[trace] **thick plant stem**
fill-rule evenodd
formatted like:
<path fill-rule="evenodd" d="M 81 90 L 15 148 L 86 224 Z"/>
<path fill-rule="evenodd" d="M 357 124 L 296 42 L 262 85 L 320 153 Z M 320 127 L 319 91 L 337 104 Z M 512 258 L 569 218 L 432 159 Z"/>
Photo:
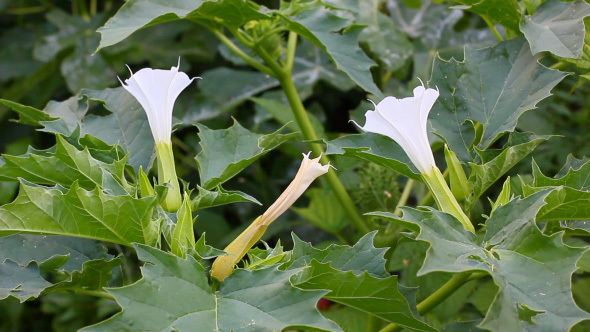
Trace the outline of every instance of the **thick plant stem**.
<path fill-rule="evenodd" d="M 465 229 L 475 233 L 474 227 L 469 219 L 465 214 L 449 188 L 440 170 L 436 167 L 432 167 L 430 171 L 423 173 L 422 175 L 439 208 L 443 211 L 452 215 L 460 221 Z"/>
<path fill-rule="evenodd" d="M 442 302 L 457 290 L 468 281 L 472 273 L 470 272 L 455 274 L 448 282 L 443 285 L 436 291 L 421 302 L 417 306 L 417 310 L 420 315 L 426 313 L 438 305 Z M 388 332 L 401 331 L 404 327 L 392 323 L 387 326 L 378 332 Z"/>

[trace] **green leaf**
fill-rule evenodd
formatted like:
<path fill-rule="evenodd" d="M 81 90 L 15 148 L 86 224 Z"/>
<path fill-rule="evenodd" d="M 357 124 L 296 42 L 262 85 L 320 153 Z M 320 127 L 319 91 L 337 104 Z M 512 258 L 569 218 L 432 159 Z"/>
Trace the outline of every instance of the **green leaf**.
<path fill-rule="evenodd" d="M 203 331 L 280 331 L 288 327 L 329 331 L 341 331 L 335 324 L 320 315 L 314 307 L 325 291 L 303 291 L 292 286 L 289 279 L 300 270 L 282 271 L 273 268 L 251 271 L 239 269 L 227 278 L 221 286 L 218 292 L 213 293 L 207 281 L 206 271 L 192 256 L 183 259 L 150 247 L 137 245 L 136 249 L 140 259 L 147 263 L 142 269 L 143 278 L 131 285 L 108 290 L 122 307 L 122 312 L 99 324 L 84 329 L 81 331 L 142 331 L 146 330 L 194 331 L 196 326 Z"/>
<path fill-rule="evenodd" d="M 571 58 L 558 58 L 559 60 L 564 62 L 573 64 L 579 68 L 586 69 L 590 69 L 590 21 L 587 17 L 584 21 L 585 25 L 585 30 L 582 49 L 582 55 L 579 59 Z M 588 80 L 589 78 L 587 74 L 585 75 L 580 75 L 581 78 Z"/>
<path fill-rule="evenodd" d="M 349 135 L 330 141 L 325 141 L 327 145 L 326 154 L 329 155 L 334 154 L 369 161 L 394 170 L 406 176 L 415 180 L 422 181 L 422 177 L 416 169 L 403 150 L 396 142 L 385 136 L 371 133 L 356 135 Z"/>
<path fill-rule="evenodd" d="M 519 24 L 521 17 L 521 9 L 517 0 L 489 0 L 485 1 L 473 0 L 453 0 L 455 2 L 466 6 L 462 8 L 478 14 L 483 17 L 499 23 L 505 27 L 517 32 L 519 31 Z"/>
<path fill-rule="evenodd" d="M 172 237 L 171 248 L 172 253 L 180 257 L 185 258 L 188 250 L 194 248 L 195 244 L 195 237 L 193 228 L 194 220 L 192 216 L 191 203 L 190 199 L 187 193 L 185 191 L 182 204 L 177 213 L 177 220 Z"/>
<path fill-rule="evenodd" d="M 86 191 L 75 182 L 69 190 L 65 190 L 35 186 L 21 182 L 19 193 L 15 201 L 0 207 L 0 231 L 16 231 L 28 233 L 75 236 L 117 243 L 130 246 L 132 242 L 145 243 L 153 246 L 157 241 L 159 236 L 159 226 L 151 221 L 152 208 L 155 203 L 155 197 L 137 199 L 129 196 L 110 196 L 97 189 L 90 191 Z"/>
<path fill-rule="evenodd" d="M 82 90 L 81 94 L 88 97 L 90 100 L 102 103 L 107 110 L 112 113 L 105 116 L 86 116 L 81 126 L 82 130 L 82 135 L 89 134 L 98 138 L 110 145 L 119 144 L 129 155 L 128 164 L 132 166 L 137 173 L 140 166 L 147 170 L 151 164 L 151 161 L 154 154 L 154 148 L 153 139 L 145 111 L 140 106 L 136 99 L 122 87 L 112 89 L 108 89 L 96 91 L 90 90 Z"/>
<path fill-rule="evenodd" d="M 234 29 L 239 27 L 251 20 L 267 19 L 268 16 L 253 9 L 245 0 L 198 1 L 182 0 L 172 2 L 164 0 L 132 0 L 126 2 L 112 18 L 102 27 L 98 31 L 101 35 L 101 40 L 98 50 L 115 44 L 123 40 L 139 29 L 158 24 L 185 18 L 215 28 L 223 26 Z"/>
<path fill-rule="evenodd" d="M 581 58 L 583 54 L 584 39 L 585 33 L 584 18 L 590 15 L 590 6 L 584 0 L 577 0 L 573 2 L 549 1 L 542 4 L 532 16 L 524 16 L 520 24 L 520 29 L 530 44 L 533 55 L 544 51 L 548 51 L 558 56 L 566 58 Z"/>
<path fill-rule="evenodd" d="M 357 276 L 351 271 L 343 272 L 332 268 L 329 263 L 323 263 L 313 260 L 308 268 L 294 278 L 294 283 L 297 287 L 307 290 L 330 290 L 323 298 L 349 306 L 374 315 L 389 322 L 393 322 L 399 325 L 414 331 L 438 331 L 414 316 L 405 297 L 398 289 L 397 275 L 382 279 L 376 278 L 365 272 Z"/>
<path fill-rule="evenodd" d="M 218 186 L 215 191 L 209 191 L 197 185 L 198 194 L 192 201 L 192 209 L 196 211 L 210 207 L 218 206 L 238 202 L 248 202 L 255 203 L 261 206 L 261 203 L 253 197 L 242 192 L 238 191 L 228 191 Z"/>
<path fill-rule="evenodd" d="M 466 46 L 464 63 L 452 59 L 448 62 L 438 58 L 435 61 L 430 85 L 439 87 L 440 97 L 430 113 L 430 119 L 435 133 L 443 138 L 462 161 L 469 161 L 473 158 L 469 152 L 474 144 L 480 150 L 485 150 L 503 133 L 513 131 L 519 118 L 523 113 L 536 107 L 537 103 L 550 95 L 550 90 L 565 77 L 565 73 L 548 69 L 538 63 L 538 57 L 533 57 L 523 37 L 500 43 L 493 47 L 477 50 Z M 474 142 L 475 136 L 472 121 L 481 122 L 483 132 L 480 142 Z"/>
<path fill-rule="evenodd" d="M 107 253 L 107 249 L 99 242 L 79 238 L 55 236 L 39 236 L 24 234 L 19 234 L 0 238 L 0 262 L 5 265 L 0 269 L 4 285 L 12 285 L 0 290 L 0 297 L 13 296 L 23 301 L 34 298 L 43 293 L 71 290 L 97 290 L 107 285 L 108 281 L 112 279 L 111 271 L 121 263 L 120 259 L 114 259 Z M 49 275 L 55 284 L 48 283 L 42 276 Z M 5 274 L 10 270 L 14 274 Z M 5 293 L 8 287 L 9 292 Z M 37 273 L 36 278 L 33 273 Z"/>
<path fill-rule="evenodd" d="M 419 210 L 403 207 L 404 217 L 400 218 L 390 213 L 372 213 L 400 223 L 418 233 L 416 240 L 430 243 L 425 261 L 418 275 L 439 271 L 444 272 L 485 271 L 490 274 L 498 287 L 498 291 L 480 328 L 495 331 L 522 331 L 533 330 L 537 327 L 553 331 L 565 331 L 578 322 L 590 317 L 576 306 L 571 296 L 571 275 L 577 268 L 575 264 L 585 249 L 568 247 L 563 242 L 559 233 L 547 237 L 541 233 L 535 222 L 535 216 L 544 204 L 549 191 L 544 191 L 532 195 L 524 199 L 514 199 L 505 205 L 498 207 L 486 222 L 486 232 L 483 243 L 479 242 L 474 234 L 463 229 L 460 223 L 448 214 L 433 210 Z M 534 325 L 530 324 L 531 318 Z"/>
<path fill-rule="evenodd" d="M 0 181 L 18 181 L 22 179 L 39 184 L 50 185 L 58 184 L 69 188 L 76 180 L 80 187 L 88 189 L 100 188 L 111 195 L 126 195 L 128 185 L 124 177 L 125 157 L 110 164 L 105 163 L 92 157 L 88 149 L 81 151 L 69 143 L 58 134 L 55 152 L 43 151 L 32 151 L 22 156 L 16 156 L 4 155 L 0 160 Z"/>
<path fill-rule="evenodd" d="M 200 144 L 202 148 L 201 152 L 195 157 L 198 165 L 202 187 L 209 190 L 227 181 L 264 154 L 296 136 L 297 132 L 283 135 L 279 133 L 283 128 L 280 129 L 274 133 L 266 135 L 257 134 L 249 131 L 241 126 L 237 121 L 234 121 L 234 125 L 228 129 L 216 130 L 212 130 L 200 124 L 195 124 L 199 129 Z"/>
<path fill-rule="evenodd" d="M 23 268 L 23 267 L 9 260 L 5 261 L 0 263 L 0 300 L 3 300 L 9 297 L 13 297 L 18 299 L 22 302 L 38 297 L 45 288 L 52 285 L 41 277 L 39 269 L 37 265 L 32 263 Z"/>
<path fill-rule="evenodd" d="M 310 244 L 301 240 L 294 234 L 292 234 L 294 245 L 290 260 L 283 265 L 283 268 L 294 269 L 308 266 L 314 260 L 323 263 L 330 263 L 331 267 L 343 271 L 352 271 L 356 274 L 361 274 L 365 271 L 371 275 L 377 277 L 384 278 L 389 276 L 384 267 L 385 263 L 384 256 L 388 248 L 375 248 L 373 244 L 376 232 L 371 232 L 362 237 L 354 246 L 338 245 L 334 244 L 323 250 L 315 248 Z"/>
<path fill-rule="evenodd" d="M 546 198 L 547 203 L 539 212 L 537 216 L 537 221 L 584 220 L 590 220 L 590 161 L 576 167 L 569 168 L 566 174 L 558 178 L 550 178 L 543 175 L 538 165 L 533 160 L 532 171 L 534 179 L 532 185 L 527 185 L 523 183 L 523 192 L 527 196 L 550 187 L 556 188 Z M 573 224 L 566 228 L 580 228 Z M 584 223 L 582 223 L 583 230 Z"/>
<path fill-rule="evenodd" d="M 340 17 L 333 11 L 325 7 L 321 6 L 306 10 L 298 10 L 298 5 L 292 2 L 292 5 L 278 13 L 288 29 L 295 32 L 310 41 L 329 55 L 335 63 L 338 69 L 343 71 L 356 83 L 365 90 L 376 95 L 381 99 L 383 95 L 372 79 L 370 68 L 376 64 L 364 54 L 358 43 L 358 37 L 362 28 L 356 25 L 352 25 L 349 19 Z M 343 34 L 338 33 L 345 28 Z"/>
<path fill-rule="evenodd" d="M 396 28 L 392 19 L 379 11 L 379 1 L 361 1 L 361 11 L 367 11 L 360 14 L 367 17 L 361 20 L 361 24 L 366 24 L 368 25 L 361 33 L 359 38 L 361 42 L 365 44 L 373 55 L 383 67 L 384 70 L 393 71 L 400 69 L 413 54 L 413 45 L 408 39 L 405 33 Z"/>
<path fill-rule="evenodd" d="M 470 163 L 471 173 L 469 179 L 473 189 L 473 196 L 469 199 L 472 207 L 479 197 L 492 185 L 520 161 L 528 155 L 540 144 L 550 138 L 550 136 L 539 136 L 529 133 L 511 133 L 508 141 L 501 151 L 487 150 L 480 155 L 485 164 L 479 165 L 474 163 Z"/>
<path fill-rule="evenodd" d="M 54 121 L 59 119 L 55 118 L 44 112 L 35 108 L 28 106 L 23 105 L 9 100 L 0 99 L 0 103 L 8 107 L 14 111 L 19 115 L 18 123 L 31 125 L 36 126 L 42 126 L 41 122 L 46 121 Z"/>
<path fill-rule="evenodd" d="M 349 224 L 345 212 L 340 206 L 337 198 L 332 192 L 322 188 L 311 188 L 306 191 L 306 195 L 310 200 L 309 206 L 305 208 L 300 208 L 292 207 L 291 209 L 298 214 L 306 219 L 314 225 L 331 233 L 338 233 Z"/>

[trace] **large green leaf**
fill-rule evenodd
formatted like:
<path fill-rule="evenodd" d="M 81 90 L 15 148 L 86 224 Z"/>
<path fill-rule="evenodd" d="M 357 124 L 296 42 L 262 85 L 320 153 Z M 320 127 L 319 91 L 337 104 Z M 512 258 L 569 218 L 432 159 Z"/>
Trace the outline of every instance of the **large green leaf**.
<path fill-rule="evenodd" d="M 127 245 L 135 242 L 155 245 L 159 236 L 159 226 L 151 221 L 152 208 L 156 202 L 154 197 L 150 197 L 138 199 L 128 196 L 113 196 L 106 194 L 99 189 L 88 191 L 82 188 L 75 181 L 70 189 L 66 191 L 60 188 L 47 188 L 36 186 L 22 182 L 17 198 L 13 202 L 0 207 L 0 231 L 15 231 L 39 234 L 64 235 L 95 239 Z"/>
<path fill-rule="evenodd" d="M 68 188 L 76 181 L 80 187 L 88 189 L 100 188 L 106 192 L 115 195 L 126 195 L 127 182 L 124 177 L 125 157 L 110 164 L 103 162 L 92 157 L 87 148 L 81 151 L 69 143 L 61 136 L 57 135 L 57 144 L 54 152 L 44 151 L 32 151 L 22 156 L 3 155 L 0 159 L 0 181 L 18 181 L 22 179 L 35 183 L 46 185 L 54 185 L 58 184 Z"/>
<path fill-rule="evenodd" d="M 547 140 L 551 136 L 539 136 L 529 133 L 511 133 L 508 141 L 501 151 L 487 150 L 480 152 L 480 156 L 484 164 L 480 165 L 474 163 L 470 163 L 471 171 L 469 181 L 472 185 L 473 192 L 470 201 L 472 206 L 476 203 L 477 199 L 492 185 L 514 166 L 533 151 L 538 145 Z"/>
<path fill-rule="evenodd" d="M 301 269 L 283 271 L 273 268 L 251 271 L 238 269 L 225 280 L 217 292 L 213 292 L 207 281 L 206 271 L 192 256 L 183 259 L 148 246 L 136 245 L 139 258 L 147 264 L 142 268 L 143 278 L 129 286 L 108 290 L 122 307 L 122 312 L 103 322 L 81 330 L 86 331 L 195 331 L 195 327 L 200 331 L 280 331 L 288 327 L 329 331 L 341 331 L 338 326 L 320 315 L 314 307 L 325 291 L 303 291 L 292 286 L 289 279 Z"/>
<path fill-rule="evenodd" d="M 101 41 L 98 49 L 113 45 L 128 37 L 134 32 L 145 27 L 184 18 L 194 20 L 200 23 L 213 27 L 225 26 L 231 28 L 236 28 L 251 20 L 265 19 L 269 16 L 257 11 L 244 0 L 195 1 L 185 0 L 171 1 L 161 0 L 132 0 L 126 2 L 112 18 L 102 27 L 98 31 L 101 35 Z"/>
<path fill-rule="evenodd" d="M 498 291 L 483 321 L 478 327 L 494 331 L 565 331 L 578 322 L 590 316 L 575 305 L 571 293 L 571 275 L 577 269 L 576 263 L 585 249 L 568 247 L 563 242 L 559 233 L 548 236 L 542 235 L 535 222 L 535 216 L 544 204 L 549 191 L 542 191 L 523 199 L 515 199 L 505 205 L 498 207 L 486 222 L 486 232 L 483 243 L 472 233 L 465 230 L 457 220 L 449 215 L 435 210 L 419 210 L 403 207 L 404 217 L 400 218 L 390 213 L 373 213 L 400 223 L 418 233 L 416 239 L 430 244 L 425 261 L 418 275 L 439 271 L 443 272 L 484 271 L 490 274 L 498 287 Z"/>
<path fill-rule="evenodd" d="M 310 201 L 309 205 L 305 208 L 292 207 L 291 210 L 305 218 L 315 226 L 332 233 L 338 233 L 345 227 L 348 225 L 348 220 L 346 217 L 345 211 L 339 205 L 337 197 L 329 190 L 322 188 L 312 188 L 306 190 L 306 195 Z"/>
<path fill-rule="evenodd" d="M 349 135 L 330 141 L 326 141 L 327 146 L 326 155 L 335 154 L 355 158 L 372 162 L 377 164 L 394 170 L 410 178 L 420 181 L 423 181 L 420 175 L 403 150 L 396 142 L 385 136 L 371 133 L 356 135 Z"/>
<path fill-rule="evenodd" d="M 324 297 L 329 300 L 349 306 L 374 315 L 385 320 L 415 331 L 437 331 L 414 316 L 405 297 L 398 289 L 397 275 L 382 279 L 376 278 L 365 272 L 357 276 L 351 271 L 344 272 L 332 268 L 329 263 L 323 263 L 313 260 L 308 268 L 294 278 L 294 283 L 297 287 L 308 290 L 331 290 Z"/>
<path fill-rule="evenodd" d="M 519 38 L 500 43 L 494 47 L 476 50 L 466 46 L 464 63 L 452 59 L 448 61 L 436 58 L 430 86 L 437 86 L 440 91 L 440 97 L 430 113 L 430 117 L 435 133 L 443 138 L 454 152 L 464 161 L 472 160 L 471 149 L 474 144 L 481 150 L 485 150 L 503 133 L 513 131 L 519 118 L 523 113 L 536 107 L 537 103 L 550 95 L 551 89 L 565 77 L 565 73 L 548 69 L 537 62 L 539 58 L 532 56 L 528 43 L 523 38 Z M 474 142 L 475 134 L 472 121 L 481 122 L 483 133 L 479 142 Z"/>
<path fill-rule="evenodd" d="M 298 133 L 293 133 L 282 135 L 280 132 L 282 128 L 274 133 L 266 135 L 258 134 L 251 132 L 244 128 L 236 121 L 233 126 L 227 129 L 217 130 L 212 130 L 200 124 L 195 124 L 199 129 L 200 144 L 202 148 L 201 152 L 195 157 L 198 165 L 202 187 L 208 190 L 212 189 L 228 180 L 237 174 L 243 169 L 271 150 L 283 143 L 295 137 Z"/>
<path fill-rule="evenodd" d="M 308 266 L 314 260 L 323 263 L 330 263 L 331 267 L 343 271 L 352 271 L 356 274 L 360 274 L 366 272 L 373 276 L 383 278 L 390 276 L 385 270 L 384 264 L 385 264 L 384 256 L 387 248 L 375 248 L 373 243 L 376 232 L 365 234 L 354 246 L 338 245 L 334 244 L 322 250 L 315 248 L 310 244 L 299 239 L 296 235 L 292 234 L 294 245 L 290 259 L 284 264 L 283 268 L 294 269 Z"/>
<path fill-rule="evenodd" d="M 573 2 L 564 2 L 553 0 L 542 4 L 532 16 L 524 16 L 520 24 L 520 28 L 529 43 L 534 54 L 544 51 L 548 51 L 558 56 L 568 58 L 581 58 L 583 54 L 584 39 L 585 33 L 584 18 L 590 15 L 590 5 L 582 0 L 577 0 Z"/>
<path fill-rule="evenodd" d="M 297 3 L 293 3 L 278 13 L 283 20 L 289 30 L 296 32 L 314 44 L 328 54 L 333 60 L 338 68 L 344 72 L 363 89 L 382 99 L 382 93 L 373 81 L 370 70 L 375 64 L 371 59 L 366 56 L 358 44 L 358 38 L 361 28 L 352 24 L 351 20 L 339 16 L 332 10 L 323 6 L 318 6 L 314 8 L 301 10 Z M 346 30 L 341 34 L 342 29 Z"/>
<path fill-rule="evenodd" d="M 464 5 L 463 9 L 471 11 L 480 15 L 485 18 L 499 23 L 505 27 L 510 29 L 516 32 L 519 31 L 519 24 L 521 17 L 521 8 L 517 0 L 489 0 L 485 1 L 475 0 L 455 0 L 452 1 Z"/>
<path fill-rule="evenodd" d="M 56 236 L 39 236 L 23 234 L 19 234 L 0 238 L 0 273 L 3 285 L 0 290 L 0 299 L 11 296 L 23 301 L 29 300 L 38 296 L 43 293 L 82 290 L 87 291 L 102 289 L 113 276 L 111 271 L 120 264 L 120 259 L 113 259 L 104 246 L 98 242 L 86 239 Z M 41 276 L 49 274 L 53 277 L 46 280 L 53 280 L 54 284 L 48 282 Z"/>

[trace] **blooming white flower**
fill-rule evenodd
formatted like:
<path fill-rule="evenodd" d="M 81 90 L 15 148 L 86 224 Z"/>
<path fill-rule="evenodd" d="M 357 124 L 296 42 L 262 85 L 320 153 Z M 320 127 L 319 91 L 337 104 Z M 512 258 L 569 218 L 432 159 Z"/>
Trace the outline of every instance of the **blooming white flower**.
<path fill-rule="evenodd" d="M 333 167 L 329 164 L 323 166 L 319 161 L 321 157 L 318 157 L 314 159 L 309 159 L 310 152 L 307 154 L 303 154 L 304 158 L 295 177 L 289 185 L 279 197 L 264 213 L 261 217 L 262 221 L 261 222 L 267 225 L 276 219 L 288 209 L 305 191 L 316 178 L 328 172 L 330 167 Z"/>
<path fill-rule="evenodd" d="M 366 119 L 365 127 L 361 127 L 357 124 L 363 131 L 376 133 L 390 137 L 399 144 L 419 171 L 423 174 L 429 171 L 431 168 L 436 166 L 428 139 L 427 132 L 427 121 L 428 115 L 431 109 L 439 95 L 439 91 L 429 88 L 427 89 L 423 86 L 418 86 L 413 91 L 414 96 L 401 99 L 393 97 L 387 97 L 377 104 L 374 111 L 367 111 L 365 115 Z"/>
<path fill-rule="evenodd" d="M 120 81 L 124 88 L 133 95 L 142 106 L 147 115 L 149 124 L 155 141 L 169 143 L 171 139 L 172 119 L 172 114 L 175 101 L 181 92 L 195 79 L 200 77 L 190 79 L 187 74 L 179 71 L 180 63 L 180 58 L 177 67 L 173 67 L 169 70 L 146 68 L 140 70 L 134 74 L 130 68 L 131 77 L 124 82 Z"/>

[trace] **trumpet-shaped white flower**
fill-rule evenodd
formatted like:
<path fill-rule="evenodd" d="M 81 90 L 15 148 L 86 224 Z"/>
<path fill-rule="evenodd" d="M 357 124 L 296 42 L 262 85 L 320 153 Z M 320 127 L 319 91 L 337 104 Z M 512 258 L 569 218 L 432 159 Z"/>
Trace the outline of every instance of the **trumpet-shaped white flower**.
<path fill-rule="evenodd" d="M 187 74 L 179 71 L 180 61 L 179 58 L 178 67 L 173 67 L 169 70 L 146 68 L 140 70 L 134 74 L 130 68 L 131 77 L 125 80 L 125 83 L 121 82 L 124 88 L 134 96 L 146 112 L 151 130 L 156 143 L 161 142 L 169 143 L 171 139 L 172 119 L 172 114 L 175 101 L 181 92 L 195 79 L 200 77 L 190 79 Z"/>
<path fill-rule="evenodd" d="M 439 95 L 439 91 L 429 88 L 427 89 L 423 86 L 418 86 L 413 91 L 414 96 L 401 99 L 393 97 L 387 97 L 377 104 L 374 111 L 367 111 L 365 115 L 366 121 L 364 127 L 361 127 L 355 122 L 363 131 L 376 133 L 390 137 L 399 144 L 419 171 L 423 174 L 429 171 L 431 168 L 436 166 L 428 139 L 427 132 L 427 121 L 428 115 L 431 109 Z"/>

